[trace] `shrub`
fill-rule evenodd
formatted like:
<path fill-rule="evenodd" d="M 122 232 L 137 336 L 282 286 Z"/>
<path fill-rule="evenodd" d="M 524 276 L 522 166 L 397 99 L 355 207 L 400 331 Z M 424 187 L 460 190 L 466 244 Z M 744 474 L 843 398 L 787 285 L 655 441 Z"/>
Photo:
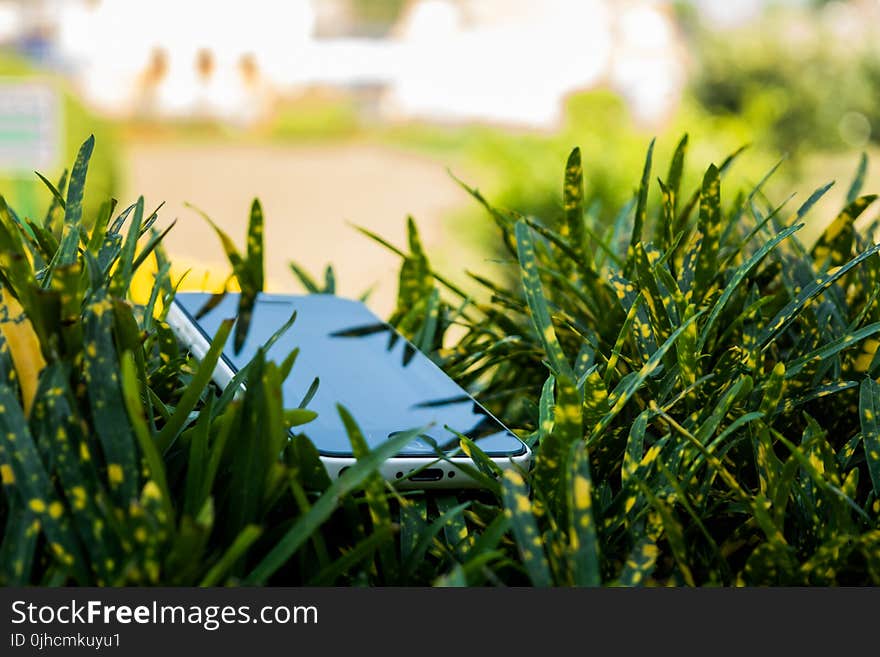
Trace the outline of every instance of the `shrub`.
<path fill-rule="evenodd" d="M 880 92 L 880 68 L 877 49 L 869 35 L 859 34 L 862 25 L 846 36 L 835 32 L 826 15 L 807 8 L 770 12 L 756 25 L 716 34 L 697 31 L 696 45 L 700 55 L 689 91 L 706 111 L 724 120 L 735 119 L 751 126 L 756 139 L 784 153 L 804 155 L 806 151 L 863 148 L 880 143 L 880 110 L 875 100 Z M 819 90 L 832 83 L 836 92 L 828 95 Z"/>
<path fill-rule="evenodd" d="M 722 204 L 720 180 L 734 159 L 709 167 L 698 190 L 682 195 L 681 176 L 687 141 L 680 142 L 663 183 L 661 211 L 647 213 L 652 151 L 648 152 L 636 204 L 606 228 L 586 221 L 580 152 L 572 152 L 564 172 L 564 223 L 549 225 L 492 207 L 476 189 L 470 191 L 489 210 L 521 281 L 511 288 L 480 279 L 493 298 L 478 304 L 432 269 L 411 221 L 407 250 L 392 247 L 402 258 L 398 307 L 390 321 L 507 421 L 537 451 L 534 469 L 495 480 L 491 462 L 471 446 L 471 458 L 487 484 L 484 492 L 402 493 L 377 477 L 376 465 L 412 439 L 405 433 L 372 452 L 364 451 L 355 419 L 340 409 L 360 462 L 331 483 L 308 437 L 309 410 L 280 408 L 280 381 L 296 374 L 295 351 L 281 363 L 268 362 L 261 351 L 240 375 L 248 387 L 241 397 L 210 385 L 211 372 L 232 327 L 226 323 L 201 364 L 179 350 L 161 312 L 175 291 L 151 214 L 140 200 L 119 214 L 108 203 L 86 231 L 80 204 L 92 140 L 81 149 L 65 194 L 53 189 L 53 208 L 39 224 L 0 204 L 0 274 L 5 312 L 0 353 L 0 522 L 0 575 L 9 584 L 498 584 L 571 585 L 844 584 L 880 582 L 880 439 L 877 341 L 880 264 L 870 240 L 878 221 L 858 232 L 853 224 L 876 197 L 859 195 L 863 170 L 851 187 L 847 206 L 810 249 L 797 240 L 797 229 L 824 187 L 791 214 L 764 198 L 761 185 Z M 218 229 L 246 304 L 261 287 L 263 213 L 255 202 L 244 254 Z M 158 269 L 148 303 L 136 307 L 126 300 L 133 274 L 150 257 Z M 288 427 L 301 425 L 305 434 L 288 440 Z"/>
<path fill-rule="evenodd" d="M 483 280 L 494 297 L 441 363 L 467 384 L 484 374 L 481 390 L 507 422 L 526 427 L 538 450 L 530 499 L 519 476 L 505 482 L 506 507 L 522 566 L 532 584 L 820 584 L 877 582 L 880 473 L 874 407 L 878 400 L 877 311 L 878 249 L 872 242 L 878 219 L 859 232 L 853 223 L 877 197 L 859 195 L 866 160 L 848 192 L 848 203 L 811 249 L 796 238 L 804 216 L 831 185 L 820 188 L 793 212 L 768 202 L 760 185 L 722 206 L 719 182 L 737 155 L 708 168 L 698 191 L 681 195 L 680 176 L 688 140 L 681 140 L 661 187 L 662 206 L 657 216 L 646 215 L 653 152 L 649 149 L 634 213 L 626 211 L 608 228 L 585 223 L 580 152 L 573 151 L 565 171 L 564 204 L 566 222 L 556 233 L 541 222 L 489 207 L 511 257 L 518 261 L 523 290 L 500 289 Z"/>

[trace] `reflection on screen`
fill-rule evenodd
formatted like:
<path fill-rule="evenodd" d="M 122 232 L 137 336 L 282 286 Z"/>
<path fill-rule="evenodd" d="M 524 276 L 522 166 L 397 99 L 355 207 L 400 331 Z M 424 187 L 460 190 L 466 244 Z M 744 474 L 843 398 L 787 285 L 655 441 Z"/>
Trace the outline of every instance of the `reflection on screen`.
<path fill-rule="evenodd" d="M 348 409 L 357 422 L 372 449 L 396 432 L 433 424 L 424 437 L 412 442 L 401 454 L 414 456 L 435 454 L 435 444 L 447 450 L 458 446 L 458 437 L 443 427 L 446 425 L 471 438 L 490 456 L 509 456 L 524 453 L 524 446 L 431 361 L 360 303 L 329 295 L 288 296 L 282 295 L 261 295 L 255 308 L 247 339 L 240 353 L 235 356 L 229 347 L 223 357 L 236 369 L 243 367 L 296 310 L 298 314 L 293 326 L 268 352 L 268 358 L 281 362 L 295 346 L 301 350 L 296 363 L 282 390 L 286 407 L 297 407 L 316 376 L 321 384 L 307 407 L 318 413 L 318 418 L 302 428 L 324 455 L 349 455 L 351 446 L 335 406 L 338 402 Z M 238 294 L 228 294 L 222 301 L 197 321 L 209 339 L 215 334 L 222 320 L 236 315 Z M 212 295 L 200 293 L 179 293 L 176 299 L 190 317 L 194 317 Z"/>

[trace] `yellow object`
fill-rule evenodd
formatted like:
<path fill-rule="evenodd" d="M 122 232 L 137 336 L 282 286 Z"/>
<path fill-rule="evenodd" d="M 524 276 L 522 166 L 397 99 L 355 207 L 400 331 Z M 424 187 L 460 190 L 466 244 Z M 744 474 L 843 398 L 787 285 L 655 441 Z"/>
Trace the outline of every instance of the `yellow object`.
<path fill-rule="evenodd" d="M 182 278 L 178 291 L 204 291 L 219 292 L 224 290 L 224 283 L 229 291 L 239 291 L 238 285 L 234 277 L 230 278 L 231 268 L 218 268 L 196 261 L 188 261 L 184 258 L 175 258 L 175 262 L 172 266 L 170 272 L 171 281 L 175 284 Z M 130 297 L 134 303 L 144 305 L 148 302 L 157 270 L 155 258 L 150 258 L 134 273 L 130 287 Z M 156 307 L 156 311 L 161 311 L 161 299 L 158 299 Z"/>
<path fill-rule="evenodd" d="M 9 349 L 22 393 L 22 403 L 25 414 L 29 416 L 37 388 L 39 375 L 46 365 L 37 336 L 30 321 L 18 301 L 5 290 L 0 289 L 0 329 Z"/>

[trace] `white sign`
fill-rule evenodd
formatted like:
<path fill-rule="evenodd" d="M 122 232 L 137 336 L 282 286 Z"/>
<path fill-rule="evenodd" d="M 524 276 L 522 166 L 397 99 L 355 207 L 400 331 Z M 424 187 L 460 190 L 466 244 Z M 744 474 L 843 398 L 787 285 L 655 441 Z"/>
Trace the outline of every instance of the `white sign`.
<path fill-rule="evenodd" d="M 32 177 L 34 171 L 47 172 L 55 168 L 59 161 L 61 146 L 61 112 L 59 94 L 47 83 L 9 79 L 0 79 L 0 173 L 7 175 L 20 175 Z"/>

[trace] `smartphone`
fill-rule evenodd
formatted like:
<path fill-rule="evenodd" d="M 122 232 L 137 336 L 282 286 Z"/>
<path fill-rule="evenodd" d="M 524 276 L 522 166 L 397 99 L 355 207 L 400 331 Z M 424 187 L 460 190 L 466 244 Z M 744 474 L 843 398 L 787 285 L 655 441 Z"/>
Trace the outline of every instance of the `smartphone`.
<path fill-rule="evenodd" d="M 296 322 L 267 350 L 267 358 L 281 361 L 296 347 L 301 351 L 282 391 L 285 407 L 296 407 L 306 395 L 317 376 L 320 384 L 306 407 L 318 413 L 317 418 L 297 429 L 313 442 L 332 479 L 356 461 L 336 405 L 341 404 L 353 415 L 371 450 L 399 432 L 431 425 L 429 429 L 380 467 L 381 476 L 403 488 L 477 488 L 480 482 L 458 466 L 463 464 L 473 470 L 474 462 L 460 450 L 457 432 L 470 438 L 502 471 L 511 468 L 529 469 L 532 451 L 466 391 L 387 323 L 373 314 L 363 303 L 328 294 L 296 295 L 259 294 L 245 342 L 238 355 L 227 345 L 212 377 L 223 389 L 296 311 Z M 166 318 L 178 339 L 197 359 L 204 356 L 223 319 L 237 317 L 238 294 L 229 293 L 207 312 L 201 312 L 212 295 L 208 293 L 178 292 Z"/>

